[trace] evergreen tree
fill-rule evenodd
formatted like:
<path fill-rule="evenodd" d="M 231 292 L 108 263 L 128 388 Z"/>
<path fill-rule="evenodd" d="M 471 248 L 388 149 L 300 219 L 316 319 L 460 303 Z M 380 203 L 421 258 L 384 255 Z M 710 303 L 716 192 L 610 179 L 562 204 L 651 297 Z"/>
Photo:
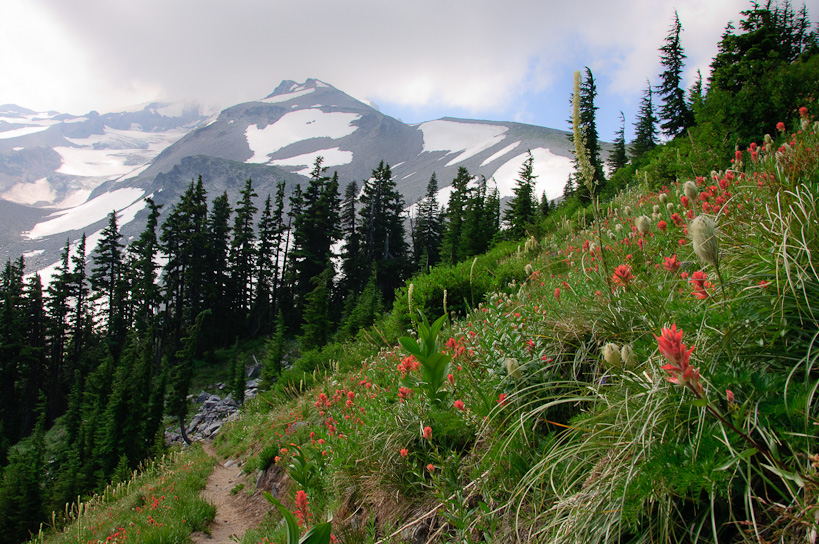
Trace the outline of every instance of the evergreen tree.
<path fill-rule="evenodd" d="M 364 282 L 363 273 L 364 268 L 361 250 L 360 232 L 357 227 L 356 208 L 356 202 L 359 188 L 355 182 L 350 182 L 346 187 L 340 215 L 340 225 L 344 243 L 341 255 L 342 259 L 341 270 L 342 276 L 340 290 L 349 298 L 354 298 L 362 291 Z"/>
<path fill-rule="evenodd" d="M 663 133 L 669 138 L 673 138 L 681 134 L 694 123 L 693 115 L 686 101 L 685 92 L 682 86 L 682 73 L 686 56 L 681 45 L 680 36 L 682 29 L 677 12 L 675 10 L 675 18 L 664 45 L 660 48 L 661 54 L 661 64 L 665 71 L 660 75 L 661 83 L 657 90 L 663 101 L 659 113 Z"/>
<path fill-rule="evenodd" d="M 329 332 L 331 325 L 329 311 L 329 303 L 332 284 L 332 266 L 328 265 L 324 272 L 312 278 L 311 283 L 314 287 L 305 299 L 304 315 L 300 343 L 304 351 L 320 347 L 326 344 L 329 338 Z"/>
<path fill-rule="evenodd" d="M 211 314 L 210 310 L 205 310 L 198 315 L 188 334 L 182 341 L 183 348 L 174 355 L 175 364 L 172 370 L 171 393 L 167 403 L 168 413 L 177 420 L 183 440 L 188 444 L 192 443 L 186 433 L 186 420 L 188 408 L 187 397 L 193 376 L 195 358 L 201 338 L 201 333 L 204 324 Z"/>
<path fill-rule="evenodd" d="M 615 138 L 613 142 L 613 150 L 608 159 L 608 165 L 609 169 L 612 174 L 628 164 L 628 157 L 626 149 L 625 134 L 625 120 L 623 112 L 620 112 L 621 122 L 621 127 L 615 134 Z"/>
<path fill-rule="evenodd" d="M 545 191 L 542 192 L 542 193 L 538 210 L 541 218 L 545 218 L 551 213 L 552 207 Z"/>
<path fill-rule="evenodd" d="M 442 212 L 437 200 L 438 185 L 436 176 L 433 172 L 428 183 L 425 195 L 417 204 L 417 217 L 412 234 L 413 247 L 415 264 L 418 269 L 425 272 L 438 263 L 441 259 L 440 252 L 443 231 Z"/>
<path fill-rule="evenodd" d="M 442 242 L 440 254 L 443 262 L 449 264 L 456 264 L 466 256 L 461 244 L 466 208 L 469 197 L 468 183 L 473 179 L 465 167 L 459 167 L 456 175 L 451 184 L 452 189 L 445 214 L 445 224 L 443 228 Z"/>
<path fill-rule="evenodd" d="M 509 224 L 509 234 L 514 239 L 519 239 L 525 237 L 528 228 L 535 222 L 537 208 L 534 195 L 534 186 L 536 177 L 533 172 L 534 159 L 530 151 L 519 172 L 515 187 L 513 190 L 514 196 L 510 202 L 504 214 L 504 218 Z"/>
<path fill-rule="evenodd" d="M 355 303 L 351 309 L 347 312 L 347 316 L 342 325 L 341 330 L 342 335 L 346 337 L 350 337 L 356 334 L 360 330 L 370 326 L 384 313 L 384 304 L 381 291 L 378 286 L 377 271 L 373 265 L 369 279 L 360 296 L 355 299 Z"/>
<path fill-rule="evenodd" d="M 14 449 L 10 455 L 9 462 L 3 472 L 0 487 L 0 543 L 16 544 L 27 540 L 37 529 L 44 515 L 42 491 L 41 483 L 44 471 L 43 461 L 45 426 L 45 414 L 43 410 L 32 439 Z"/>
<path fill-rule="evenodd" d="M 252 301 L 253 288 L 252 283 L 254 273 L 256 252 L 253 222 L 257 209 L 252 200 L 258 196 L 252 188 L 252 180 L 248 178 L 240 195 L 240 199 L 237 205 L 233 228 L 233 238 L 231 243 L 229 267 L 233 286 L 233 311 L 237 323 L 243 323 Z"/>
<path fill-rule="evenodd" d="M 366 181 L 362 190 L 361 202 L 362 207 L 359 213 L 362 249 L 367 265 L 374 263 L 378 272 L 379 284 L 382 294 L 387 301 L 391 302 L 396 288 L 402 283 L 408 270 L 409 258 L 405 235 L 403 214 L 404 202 L 395 185 L 389 165 L 382 161 L 372 173 L 372 178 Z"/>
<path fill-rule="evenodd" d="M 277 312 L 275 326 L 273 334 L 266 342 L 266 355 L 262 367 L 260 387 L 268 390 L 281 373 L 284 356 L 286 327 L 282 311 L 280 308 Z"/>
<path fill-rule="evenodd" d="M 36 410 L 38 401 L 46 386 L 46 342 L 45 333 L 47 324 L 44 305 L 42 284 L 39 274 L 33 274 L 27 282 L 24 293 L 25 305 L 24 315 L 25 321 L 25 343 L 20 353 L 21 371 L 19 393 L 23 406 L 22 435 L 28 435 L 32 430 L 36 422 Z M 3 323 L 7 323 L 4 318 L 0 318 Z M 1 355 L 0 360 L 6 360 Z"/>
<path fill-rule="evenodd" d="M 86 236 L 84 232 L 74 254 L 71 259 L 72 266 L 71 279 L 69 286 L 70 296 L 75 304 L 69 319 L 72 334 L 69 351 L 73 363 L 77 365 L 86 342 L 86 338 L 90 331 L 90 318 L 87 311 L 89 289 L 86 274 L 87 263 L 86 258 Z"/>
<path fill-rule="evenodd" d="M 227 193 L 223 194 L 213 199 L 207 225 L 207 250 L 208 268 L 207 273 L 209 278 L 206 294 L 205 307 L 209 309 L 216 315 L 222 316 L 226 319 L 208 332 L 209 344 L 217 346 L 227 345 L 234 338 L 235 324 L 230 321 L 232 299 L 234 295 L 229 266 L 229 258 L 231 246 L 231 234 L 230 219 L 232 212 Z"/>
<path fill-rule="evenodd" d="M 191 325 L 203 306 L 204 298 L 208 283 L 207 270 L 207 249 L 208 241 L 206 193 L 200 176 L 197 182 L 192 182 L 179 201 L 171 210 L 162 226 L 161 247 L 168 259 L 164 269 L 166 323 L 171 327 L 172 339 L 171 349 L 175 350 L 184 330 Z"/>
<path fill-rule="evenodd" d="M 4 460 L 6 448 L 21 439 L 22 431 L 20 408 L 20 399 L 18 393 L 23 351 L 25 344 L 25 307 L 23 273 L 24 262 L 22 256 L 13 264 L 8 260 L 0 279 L 0 351 L 0 394 L 3 401 L 0 405 L 0 462 Z"/>
<path fill-rule="evenodd" d="M 61 253 L 60 259 L 47 290 L 48 295 L 46 304 L 48 325 L 47 330 L 47 341 L 50 346 L 47 393 L 48 403 L 47 421 L 51 423 L 57 416 L 63 412 L 65 405 L 62 399 L 66 390 L 63 383 L 65 358 L 68 339 L 68 318 L 70 311 L 69 299 L 71 292 L 72 275 L 69 269 L 70 249 L 69 240 L 64 247 Z"/>
<path fill-rule="evenodd" d="M 121 283 L 123 279 L 123 259 L 121 237 L 117 224 L 116 212 L 112 211 L 108 217 L 108 224 L 102 233 L 102 237 L 93 254 L 94 265 L 91 276 L 91 282 L 94 289 L 104 298 L 106 310 L 108 337 L 115 344 L 120 344 L 124 342 L 125 326 L 123 315 L 124 298 Z"/>
<path fill-rule="evenodd" d="M 637 119 L 635 123 L 635 138 L 631 146 L 632 157 L 636 159 L 657 146 L 657 121 L 652 103 L 652 90 L 651 85 L 649 82 L 642 99 Z"/>
<path fill-rule="evenodd" d="M 460 246 L 464 258 L 480 254 L 486 251 L 498 230 L 497 212 L 493 193 L 488 193 L 486 178 L 482 175 L 476 187 L 469 191 L 466 203 Z"/>
<path fill-rule="evenodd" d="M 273 284 L 271 292 L 272 304 L 272 312 L 276 314 L 279 307 L 278 298 L 278 289 L 284 276 L 282 270 L 284 262 L 282 258 L 282 246 L 286 230 L 283 222 L 284 212 L 285 182 L 279 181 L 276 186 L 275 208 L 273 214 L 273 223 L 275 227 L 274 246 L 275 257 L 273 267 Z"/>
<path fill-rule="evenodd" d="M 598 132 L 596 126 L 596 113 L 599 108 L 594 103 L 597 93 L 596 86 L 593 75 L 590 69 L 586 67 L 586 76 L 581 81 L 578 94 L 579 104 L 579 126 L 585 142 L 586 154 L 593 171 L 593 181 L 598 188 L 602 188 L 605 184 L 605 177 L 600 156 L 601 150 Z M 578 197 L 584 203 L 590 201 L 591 196 L 585 183 L 578 183 L 572 179 L 571 194 Z M 572 118 L 569 122 L 572 130 L 568 136 L 569 141 L 574 142 L 573 127 L 575 121 Z M 579 171 L 577 158 L 575 158 L 575 171 Z M 574 93 L 570 98 L 570 102 L 574 102 Z M 564 188 L 564 192 L 570 188 Z"/>
<path fill-rule="evenodd" d="M 137 240 L 128 247 L 130 258 L 131 289 L 130 296 L 131 302 L 135 307 L 135 323 L 140 333 L 147 334 L 153 323 L 160 299 L 160 289 L 157 283 L 157 270 L 156 257 L 159 247 L 157 235 L 158 222 L 161 205 L 157 205 L 150 197 L 145 199 L 148 210 L 148 215 L 145 227 Z"/>
<path fill-rule="evenodd" d="M 322 166 L 323 158 L 317 156 L 308 186 L 303 195 L 303 203 L 300 214 L 295 217 L 294 242 L 294 252 L 297 286 L 297 305 L 303 308 L 306 303 L 307 294 L 313 289 L 312 279 L 323 273 L 330 262 L 333 244 L 341 237 L 339 212 L 340 204 L 337 172 L 332 178 L 325 175 L 327 169 Z"/>
<path fill-rule="evenodd" d="M 256 291 L 252 311 L 251 329 L 253 337 L 260 331 L 266 331 L 271 323 L 271 297 L 276 271 L 274 261 L 275 253 L 274 248 L 278 226 L 274 221 L 271 194 L 267 195 L 258 224 L 258 243 L 256 269 Z"/>

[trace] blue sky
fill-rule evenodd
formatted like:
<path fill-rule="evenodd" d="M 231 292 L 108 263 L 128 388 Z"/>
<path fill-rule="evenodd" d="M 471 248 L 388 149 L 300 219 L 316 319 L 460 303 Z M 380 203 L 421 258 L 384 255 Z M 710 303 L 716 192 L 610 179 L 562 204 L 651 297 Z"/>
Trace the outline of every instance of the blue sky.
<path fill-rule="evenodd" d="M 0 15 L 0 103 L 79 114 L 92 110 L 109 111 L 155 100 L 195 100 L 217 109 L 268 95 L 283 78 L 298 81 L 316 77 L 356 97 L 376 103 L 383 112 L 411 123 L 445 116 L 516 121 L 566 130 L 573 71 L 590 66 L 598 83 L 598 126 L 601 139 L 611 140 L 619 125 L 619 111 L 624 111 L 628 136 L 647 80 L 656 84 L 660 70 L 658 51 L 678 10 L 683 27 L 682 43 L 688 57 L 685 76 L 687 87 L 699 67 L 705 76 L 725 26 L 751 4 L 746 0 L 581 0 L 556 2 L 549 0 L 423 0 L 397 2 L 390 0 L 315 0 L 311 2 L 272 0 L 143 0 L 137 3 L 100 0 L 4 0 Z M 806 2 L 812 19 L 819 17 L 819 0 Z"/>

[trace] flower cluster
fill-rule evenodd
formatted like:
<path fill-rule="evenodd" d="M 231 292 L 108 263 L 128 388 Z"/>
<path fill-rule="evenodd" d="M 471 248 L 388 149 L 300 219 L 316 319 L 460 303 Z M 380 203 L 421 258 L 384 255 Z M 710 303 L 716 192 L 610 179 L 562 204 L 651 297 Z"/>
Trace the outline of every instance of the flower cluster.
<path fill-rule="evenodd" d="M 690 364 L 690 356 L 696 347 L 692 345 L 689 349 L 682 341 L 683 331 L 677 329 L 676 324 L 672 324 L 671 328 L 663 328 L 659 337 L 655 335 L 660 352 L 669 362 L 661 368 L 669 372 L 668 381 L 682 386 L 688 386 L 700 395 L 704 392 L 700 380 L 699 369 L 693 368 Z"/>

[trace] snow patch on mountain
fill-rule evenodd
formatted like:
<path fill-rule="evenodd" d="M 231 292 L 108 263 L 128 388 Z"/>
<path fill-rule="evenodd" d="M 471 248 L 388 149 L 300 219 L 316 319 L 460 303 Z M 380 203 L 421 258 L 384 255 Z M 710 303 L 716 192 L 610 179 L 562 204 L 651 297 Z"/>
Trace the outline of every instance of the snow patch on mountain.
<path fill-rule="evenodd" d="M 504 156 L 513 150 L 520 145 L 521 141 L 518 141 L 509 145 L 497 152 L 492 155 L 483 161 L 480 166 L 483 167 L 500 158 Z"/>
<path fill-rule="evenodd" d="M 463 161 L 497 144 L 503 140 L 509 128 L 503 126 L 461 122 L 445 120 L 437 120 L 420 124 L 418 128 L 423 132 L 423 152 L 448 151 L 449 154 L 461 151 L 461 153 L 445 165 L 448 167 Z"/>
<path fill-rule="evenodd" d="M 48 129 L 50 125 L 44 126 L 30 126 L 18 128 L 0 132 L 0 139 L 7 139 L 30 135 L 36 133 L 41 132 Z"/>
<path fill-rule="evenodd" d="M 103 219 L 113 210 L 120 210 L 119 214 L 123 214 L 129 220 L 121 222 L 120 226 L 133 219 L 138 211 L 145 205 L 144 200 L 140 200 L 144 194 L 143 189 L 133 188 L 121 188 L 101 195 L 76 207 L 56 212 L 48 216 L 53 218 L 35 225 L 25 236 L 30 239 L 36 239 L 63 232 L 78 230 L 93 224 Z"/>
<path fill-rule="evenodd" d="M 278 166 L 301 166 L 305 167 L 295 172 L 308 177 L 313 168 L 316 158 L 320 156 L 324 159 L 322 165 L 325 167 L 332 167 L 350 164 L 353 159 L 353 152 L 349 151 L 343 151 L 337 147 L 329 149 L 326 149 L 282 159 L 271 160 L 268 164 Z"/>
<path fill-rule="evenodd" d="M 304 96 L 311 93 L 316 90 L 313 88 L 308 88 L 283 94 L 270 96 L 266 98 L 260 100 L 260 102 L 267 103 L 277 103 L 289 101 L 299 97 Z"/>
<path fill-rule="evenodd" d="M 268 163 L 269 155 L 297 141 L 323 137 L 337 139 L 350 135 L 359 128 L 351 123 L 361 118 L 359 114 L 340 112 L 325 112 L 317 108 L 308 108 L 287 113 L 274 123 L 263 128 L 258 125 L 251 125 L 247 127 L 245 134 L 248 145 L 254 154 L 245 163 Z"/>
<path fill-rule="evenodd" d="M 538 200 L 541 194 L 545 191 L 549 199 L 555 199 L 562 195 L 562 191 L 569 176 L 574 171 L 572 159 L 554 154 L 547 148 L 535 148 L 530 151 L 534 159 L 533 174 L 537 177 L 535 181 L 535 196 Z M 501 198 L 515 196 L 513 191 L 519 171 L 528 157 L 528 153 L 522 153 L 509 160 L 496 170 L 492 177 L 496 182 Z"/>
<path fill-rule="evenodd" d="M 16 184 L 1 195 L 3 199 L 11 201 L 16 203 L 30 205 L 38 203 L 52 203 L 56 197 L 56 194 L 48 179 L 44 177 L 29 183 L 21 182 Z"/>

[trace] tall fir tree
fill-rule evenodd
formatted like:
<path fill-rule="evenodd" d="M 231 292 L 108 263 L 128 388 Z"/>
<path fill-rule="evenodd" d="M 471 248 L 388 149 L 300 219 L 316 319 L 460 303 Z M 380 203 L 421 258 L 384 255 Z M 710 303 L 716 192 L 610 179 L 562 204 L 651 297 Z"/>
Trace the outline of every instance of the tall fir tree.
<path fill-rule="evenodd" d="M 621 126 L 615 134 L 614 142 L 612 142 L 613 148 L 608 160 L 609 171 L 613 174 L 618 170 L 628 164 L 628 158 L 625 139 L 625 118 L 622 110 L 620 113 Z"/>
<path fill-rule="evenodd" d="M 231 245 L 231 233 L 230 220 L 232 212 L 227 193 L 225 192 L 213 199 L 207 223 L 207 272 L 208 280 L 206 291 L 204 307 L 209 309 L 216 315 L 228 317 L 231 313 L 232 298 L 234 294 L 229 265 Z M 233 339 L 234 325 L 228 318 L 224 323 L 215 326 L 213 330 L 209 331 L 207 336 L 212 344 L 225 346 Z"/>
<path fill-rule="evenodd" d="M 412 234 L 414 257 L 416 268 L 425 272 L 437 264 L 441 260 L 440 251 L 443 230 L 442 211 L 437 200 L 438 185 L 436 175 L 433 171 L 427 186 L 425 195 L 417 204 L 417 216 Z"/>
<path fill-rule="evenodd" d="M 391 302 L 396 288 L 402 283 L 409 269 L 410 257 L 405 239 L 404 216 L 404 201 L 397 189 L 389 165 L 381 161 L 378 167 L 372 171 L 372 177 L 364 183 L 361 196 L 360 227 L 363 254 L 365 258 L 365 265 L 375 264 L 379 281 L 379 286 L 386 301 Z"/>
<path fill-rule="evenodd" d="M 682 73 L 686 56 L 681 45 L 680 35 L 682 28 L 677 11 L 675 11 L 674 21 L 664 44 L 660 49 L 661 53 L 661 64 L 664 70 L 660 76 L 661 83 L 658 88 L 658 93 L 663 101 L 659 111 L 660 125 L 664 134 L 671 139 L 681 134 L 694 123 L 693 115 L 686 100 L 685 91 L 682 85 Z"/>
<path fill-rule="evenodd" d="M 91 276 L 91 282 L 94 289 L 104 301 L 106 312 L 106 318 L 107 332 L 109 341 L 121 348 L 124 342 L 125 328 L 123 309 L 125 302 L 125 297 L 122 291 L 123 271 L 123 247 L 117 221 L 116 212 L 112 211 L 108 217 L 108 224 L 102 233 L 102 237 L 92 256 L 94 263 Z"/>
<path fill-rule="evenodd" d="M 358 192 L 358 186 L 356 182 L 350 182 L 346 187 L 344 197 L 341 204 L 340 225 L 344 245 L 342 249 L 341 276 L 341 290 L 345 297 L 355 298 L 362 290 L 365 279 L 364 274 L 365 269 L 362 256 L 360 234 L 357 223 L 356 207 Z"/>
<path fill-rule="evenodd" d="M 253 285 L 256 252 L 254 222 L 255 215 L 258 210 L 253 201 L 258 196 L 252 186 L 252 181 L 249 177 L 240 194 L 240 198 L 236 208 L 233 227 L 233 237 L 231 243 L 228 265 L 233 286 L 233 311 L 235 323 L 242 329 L 252 301 Z"/>
<path fill-rule="evenodd" d="M 456 264 L 465 257 L 464 249 L 461 245 L 466 209 L 470 194 L 469 184 L 472 179 L 471 175 L 465 167 L 459 167 L 456 175 L 451 184 L 452 189 L 444 216 L 445 220 L 443 230 L 440 254 L 442 262 L 449 264 Z"/>
<path fill-rule="evenodd" d="M 631 145 L 631 153 L 633 158 L 637 159 L 652 149 L 657 146 L 657 122 L 652 101 L 652 88 L 649 82 L 642 98 L 636 122 L 634 123 L 635 129 L 635 138 Z"/>
<path fill-rule="evenodd" d="M 534 195 L 534 188 L 536 176 L 534 174 L 534 157 L 529 150 L 528 155 L 520 169 L 513 192 L 514 196 L 505 211 L 504 218 L 508 223 L 510 236 L 514 239 L 519 239 L 524 237 L 536 218 L 537 207 Z"/>

